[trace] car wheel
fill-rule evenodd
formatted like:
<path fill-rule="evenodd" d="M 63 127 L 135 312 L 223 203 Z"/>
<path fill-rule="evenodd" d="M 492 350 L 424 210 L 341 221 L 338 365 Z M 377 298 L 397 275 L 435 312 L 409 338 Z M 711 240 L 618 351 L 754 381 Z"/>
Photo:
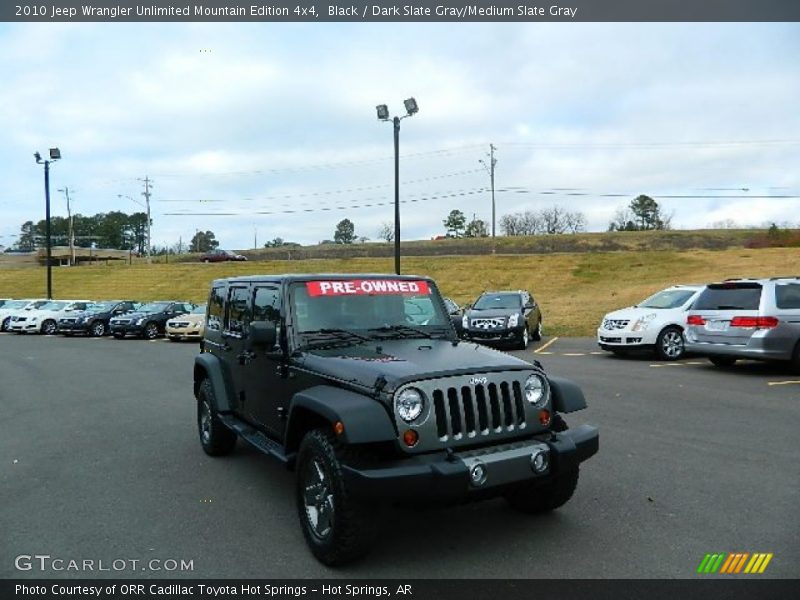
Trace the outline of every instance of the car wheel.
<path fill-rule="evenodd" d="M 543 486 L 536 481 L 532 481 L 505 494 L 505 498 L 512 507 L 522 512 L 533 514 L 548 512 L 558 508 L 570 500 L 577 486 L 579 475 L 579 468 L 575 468 L 562 473 Z"/>
<path fill-rule="evenodd" d="M 1 327 L 0 325 L 0 330 L 5 332 L 6 330 L 7 332 L 10 324 L 10 317 L 6 317 L 3 321 Z"/>
<path fill-rule="evenodd" d="M 159 332 L 157 324 L 153 322 L 150 322 L 145 325 L 143 332 L 143 336 L 149 340 L 155 340 L 158 336 Z"/>
<path fill-rule="evenodd" d="M 543 333 L 542 322 L 540 318 L 539 320 L 536 329 L 530 338 L 534 341 L 540 341 L 542 338 Z"/>
<path fill-rule="evenodd" d="M 91 336 L 96 337 L 101 337 L 105 335 L 106 331 L 106 324 L 102 321 L 99 320 L 92 323 L 90 327 L 90 332 Z"/>
<path fill-rule="evenodd" d="M 202 448 L 209 456 L 220 456 L 230 453 L 235 446 L 237 439 L 237 434 L 225 426 L 219 419 L 214 407 L 216 402 L 213 388 L 209 379 L 204 379 L 199 387 L 197 397 L 197 413 L 198 431 Z"/>
<path fill-rule="evenodd" d="M 48 319 L 43 322 L 41 326 L 41 333 L 45 335 L 54 335 L 57 331 L 57 325 L 54 320 Z"/>
<path fill-rule="evenodd" d="M 366 553 L 376 533 L 377 508 L 373 505 L 359 501 L 352 497 L 343 478 L 341 458 L 358 452 L 353 449 L 339 447 L 331 434 L 319 428 L 306 434 L 299 449 L 297 463 L 296 498 L 298 514 L 304 537 L 311 551 L 318 560 L 327 565 L 340 565 L 353 560 Z"/>
<path fill-rule="evenodd" d="M 733 357 L 723 356 L 711 356 L 713 357 L 708 357 L 710 362 L 715 366 L 720 367 L 729 367 L 735 364 L 737 359 Z"/>
<path fill-rule="evenodd" d="M 656 355 L 659 359 L 670 361 L 676 360 L 682 357 L 684 353 L 684 342 L 682 330 L 677 327 L 671 326 L 663 329 L 659 334 L 656 341 L 655 350 Z"/>
<path fill-rule="evenodd" d="M 529 330 L 527 324 L 523 330 L 517 343 L 517 348 L 521 350 L 525 350 L 528 346 L 530 341 L 530 335 Z"/>
<path fill-rule="evenodd" d="M 798 340 L 797 344 L 796 344 L 791 358 L 789 362 L 789 368 L 792 373 L 800 375 L 800 340 Z"/>

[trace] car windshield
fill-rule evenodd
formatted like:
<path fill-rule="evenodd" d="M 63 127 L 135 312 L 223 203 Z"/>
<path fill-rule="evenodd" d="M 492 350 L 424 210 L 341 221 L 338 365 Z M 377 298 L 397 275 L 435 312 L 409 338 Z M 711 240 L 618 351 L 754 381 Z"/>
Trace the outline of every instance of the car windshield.
<path fill-rule="evenodd" d="M 521 307 L 521 298 L 519 294 L 483 294 L 474 304 L 472 309 L 479 310 L 504 309 L 516 309 Z"/>
<path fill-rule="evenodd" d="M 22 300 L 24 301 L 10 301 L 3 305 L 2 309 L 14 309 L 23 308 L 27 306 L 30 302 Z"/>
<path fill-rule="evenodd" d="M 54 301 L 56 302 L 48 302 L 38 307 L 38 310 L 58 311 L 62 310 L 66 307 L 68 303 L 64 302 L 60 302 Z"/>
<path fill-rule="evenodd" d="M 88 305 L 85 310 L 88 312 L 105 312 L 111 310 L 118 303 L 112 302 L 102 302 L 100 303 L 92 303 Z"/>
<path fill-rule="evenodd" d="M 377 339 L 388 337 L 431 337 L 449 334 L 451 327 L 449 318 L 443 310 L 441 300 L 435 287 L 423 280 L 359 279 L 347 280 L 298 282 L 292 285 L 291 299 L 297 332 L 309 338 L 334 337 L 342 341 Z"/>
<path fill-rule="evenodd" d="M 138 312 L 145 313 L 156 313 L 164 311 L 169 306 L 169 302 L 154 302 L 145 304 L 138 308 Z"/>
<path fill-rule="evenodd" d="M 194 308 L 190 311 L 190 314 L 205 314 L 206 312 L 206 306 L 204 303 L 203 305 L 199 305 Z"/>
<path fill-rule="evenodd" d="M 671 309 L 680 307 L 693 297 L 697 290 L 691 290 L 681 289 L 679 290 L 665 290 L 655 294 L 639 304 L 638 306 L 643 308 L 664 309 Z"/>

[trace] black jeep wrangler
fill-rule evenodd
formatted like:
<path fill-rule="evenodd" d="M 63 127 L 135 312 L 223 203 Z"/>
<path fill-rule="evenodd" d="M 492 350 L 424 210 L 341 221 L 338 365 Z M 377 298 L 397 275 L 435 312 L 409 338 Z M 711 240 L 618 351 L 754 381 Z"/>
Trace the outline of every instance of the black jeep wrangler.
<path fill-rule="evenodd" d="M 420 277 L 377 275 L 267 275 L 214 280 L 210 293 L 203 349 L 194 362 L 194 386 L 200 442 L 207 455 L 231 453 L 239 437 L 296 471 L 296 501 L 303 534 L 314 555 L 326 565 L 342 564 L 364 553 L 376 531 L 379 508 L 388 503 L 435 503 L 503 496 L 516 508 L 529 514 L 553 510 L 568 501 L 576 488 L 580 463 L 598 452 L 598 430 L 588 424 L 569 430 L 561 415 L 586 408 L 581 390 L 569 380 L 546 377 L 540 366 L 473 343 L 459 340 L 434 281 Z"/>

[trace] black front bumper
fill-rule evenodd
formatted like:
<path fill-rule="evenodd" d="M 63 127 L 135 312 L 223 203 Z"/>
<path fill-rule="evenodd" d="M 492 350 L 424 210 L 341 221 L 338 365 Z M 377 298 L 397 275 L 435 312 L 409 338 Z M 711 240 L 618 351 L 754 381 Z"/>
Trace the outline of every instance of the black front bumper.
<path fill-rule="evenodd" d="M 112 335 L 120 335 L 124 336 L 129 334 L 133 334 L 139 336 L 143 335 L 144 329 L 144 325 L 136 325 L 132 323 L 128 324 L 115 324 L 111 323 L 109 327 L 109 331 L 110 331 Z"/>
<path fill-rule="evenodd" d="M 375 467 L 342 466 L 348 487 L 354 495 L 378 499 L 398 501 L 453 500 L 468 499 L 472 496 L 483 498 L 499 494 L 516 484 L 537 480 L 544 484 L 560 473 L 572 470 L 596 453 L 599 447 L 599 434 L 596 427 L 584 425 L 575 429 L 553 434 L 546 438 L 538 438 L 471 451 L 452 453 L 449 457 L 444 451 L 434 455 L 416 456 Z M 530 455 L 541 446 L 549 450 L 550 467 L 546 472 L 537 475 L 530 466 Z M 470 483 L 470 467 L 480 461 L 487 469 L 486 483 L 479 487 Z"/>
<path fill-rule="evenodd" d="M 462 329 L 461 333 L 461 337 L 468 340 L 485 343 L 500 343 L 513 342 L 522 338 L 524 330 L 524 325 L 511 328 L 483 329 L 476 329 L 472 328 L 466 329 Z"/>

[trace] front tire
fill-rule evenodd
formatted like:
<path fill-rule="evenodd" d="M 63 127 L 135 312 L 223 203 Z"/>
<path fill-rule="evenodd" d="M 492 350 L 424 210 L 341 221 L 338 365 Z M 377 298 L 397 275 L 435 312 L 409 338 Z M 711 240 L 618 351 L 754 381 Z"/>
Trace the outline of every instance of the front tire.
<path fill-rule="evenodd" d="M 559 474 L 550 482 L 544 485 L 539 485 L 534 481 L 505 494 L 506 499 L 512 507 L 519 511 L 531 514 L 538 514 L 551 511 L 560 507 L 570 500 L 577 486 L 579 475 L 579 467 Z"/>
<path fill-rule="evenodd" d="M 531 339 L 534 341 L 540 341 L 542 338 L 543 334 L 542 327 L 542 323 L 541 319 L 537 322 L 537 326 L 536 329 L 532 335 L 531 334 Z"/>
<path fill-rule="evenodd" d="M 298 514 L 304 537 L 313 555 L 322 563 L 331 566 L 340 565 L 358 558 L 366 553 L 375 535 L 377 514 L 376 508 L 353 498 L 348 490 L 343 476 L 341 459 L 345 454 L 356 455 L 355 449 L 339 447 L 331 434 L 320 428 L 307 433 L 300 446 L 297 463 L 296 498 Z"/>
<path fill-rule="evenodd" d="M 41 333 L 45 335 L 54 335 L 57 331 L 57 325 L 54 320 L 48 319 L 43 322 L 41 326 Z"/>
<path fill-rule="evenodd" d="M 525 350 L 528 346 L 530 341 L 530 335 L 529 330 L 526 324 L 523 330 L 517 343 L 517 349 L 521 350 Z"/>
<path fill-rule="evenodd" d="M 96 321 L 91 324 L 90 329 L 90 335 L 93 337 L 101 337 L 105 335 L 106 331 L 106 324 L 102 321 Z"/>
<path fill-rule="evenodd" d="M 209 379 L 204 379 L 199 388 L 197 396 L 197 413 L 198 431 L 202 448 L 209 456 L 220 456 L 230 453 L 236 445 L 237 435 L 220 421 L 214 407 L 216 402 L 212 385 Z"/>
<path fill-rule="evenodd" d="M 660 360 L 671 361 L 680 359 L 684 354 L 685 349 L 682 329 L 677 327 L 671 326 L 663 329 L 659 334 L 656 341 L 655 349 L 656 355 Z"/>
<path fill-rule="evenodd" d="M 8 331 L 8 330 L 10 323 L 10 317 L 6 317 L 3 321 L 0 330 L 4 332 Z"/>

